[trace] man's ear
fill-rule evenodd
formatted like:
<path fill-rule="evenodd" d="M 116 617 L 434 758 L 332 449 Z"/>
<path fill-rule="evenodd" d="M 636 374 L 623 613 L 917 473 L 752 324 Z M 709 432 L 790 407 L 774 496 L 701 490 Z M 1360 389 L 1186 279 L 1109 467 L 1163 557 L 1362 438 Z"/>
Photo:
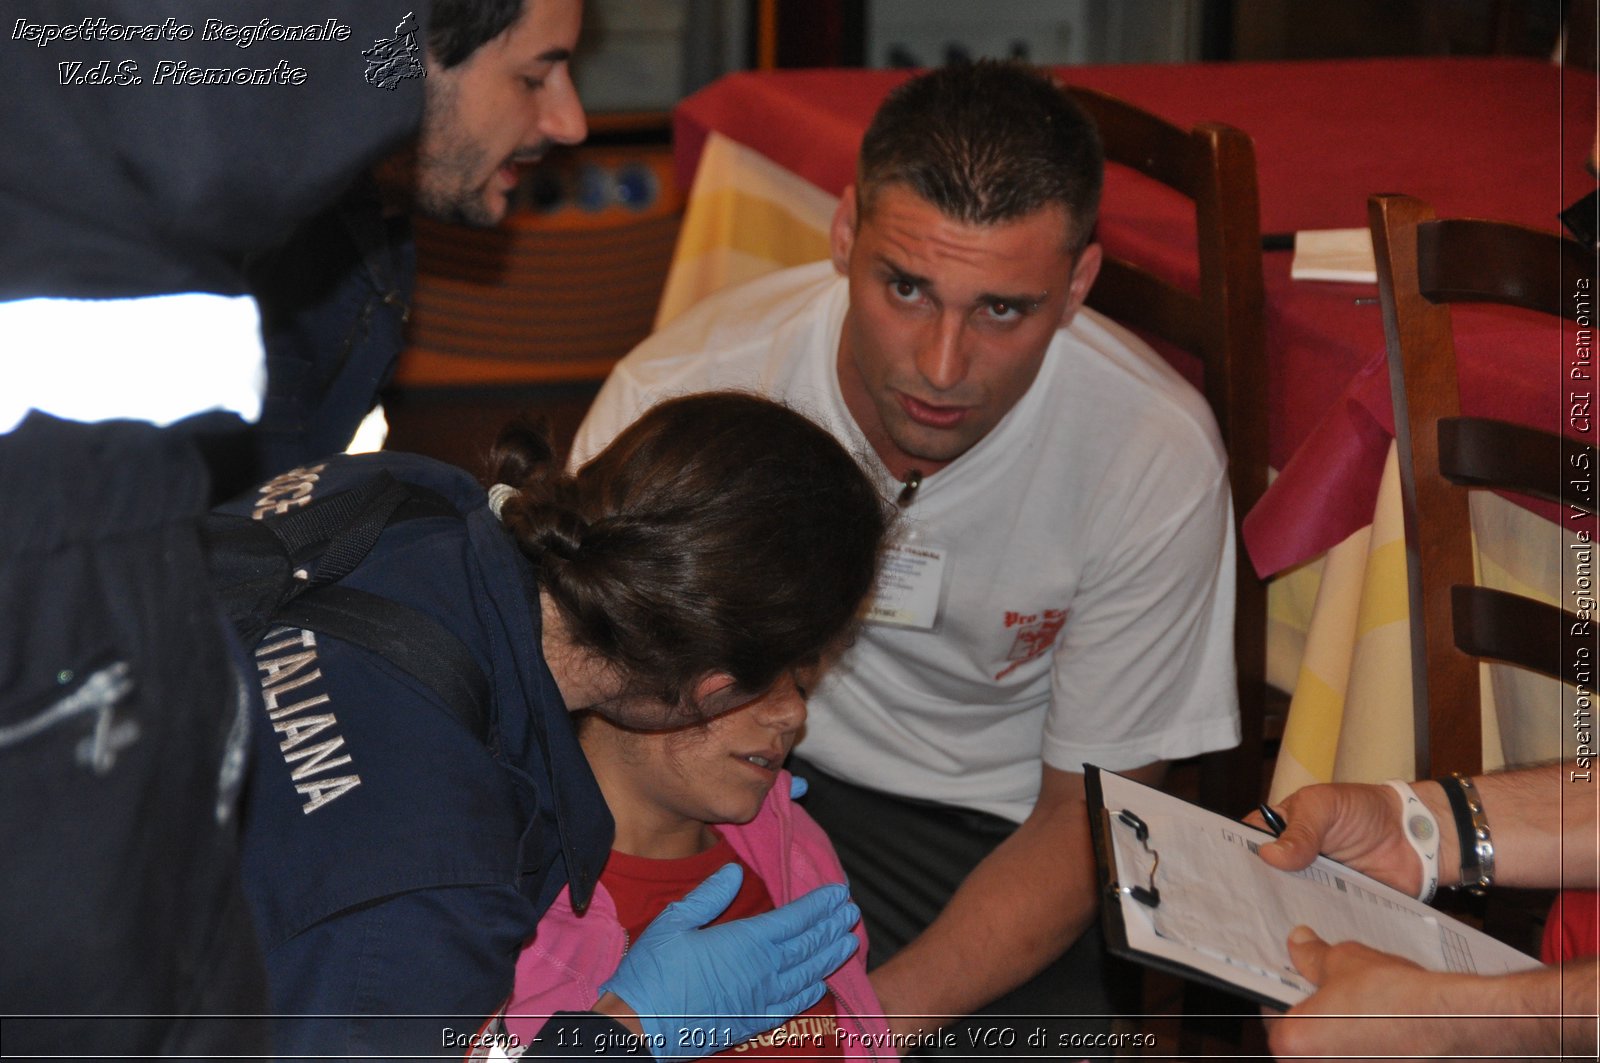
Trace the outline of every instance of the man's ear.
<path fill-rule="evenodd" d="M 1103 261 L 1103 249 L 1099 243 L 1090 243 L 1078 254 L 1069 283 L 1069 295 L 1058 327 L 1067 327 L 1083 304 L 1097 277 Z"/>
<path fill-rule="evenodd" d="M 856 188 L 854 182 L 845 189 L 834 214 L 830 229 L 830 244 L 832 261 L 839 275 L 848 275 L 848 268 L 857 220 L 857 205 Z"/>

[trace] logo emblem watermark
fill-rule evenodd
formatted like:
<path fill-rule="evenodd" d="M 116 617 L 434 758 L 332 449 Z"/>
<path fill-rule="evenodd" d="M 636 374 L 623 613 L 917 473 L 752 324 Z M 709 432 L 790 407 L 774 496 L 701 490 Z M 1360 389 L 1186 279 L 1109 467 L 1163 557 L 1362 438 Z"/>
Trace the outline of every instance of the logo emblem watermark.
<path fill-rule="evenodd" d="M 418 28 L 413 12 L 408 12 L 395 29 L 395 37 L 381 38 L 362 52 L 366 60 L 365 79 L 370 84 L 392 91 L 405 79 L 425 76 L 425 70 L 419 57 Z"/>

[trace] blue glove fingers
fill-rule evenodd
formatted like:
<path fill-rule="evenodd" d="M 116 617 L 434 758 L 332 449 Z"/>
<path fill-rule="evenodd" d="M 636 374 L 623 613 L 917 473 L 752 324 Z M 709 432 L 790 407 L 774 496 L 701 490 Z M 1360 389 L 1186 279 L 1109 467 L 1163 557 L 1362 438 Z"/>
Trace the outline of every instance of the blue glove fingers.
<path fill-rule="evenodd" d="M 723 1017 L 717 1021 L 733 1034 L 732 1044 L 737 1045 L 777 1027 L 817 1003 L 822 997 L 827 988 L 819 982 L 806 987 L 802 992 L 768 1008 L 764 1016 L 760 1014 Z"/>
<path fill-rule="evenodd" d="M 830 917 L 846 906 L 854 910 L 854 905 L 849 903 L 848 889 L 839 883 L 818 888 L 774 910 L 739 921 L 748 933 L 758 935 L 766 946 L 781 948 L 787 942 L 828 921 Z"/>
<path fill-rule="evenodd" d="M 791 800 L 797 800 L 804 796 L 809 789 L 809 785 L 806 779 L 796 776 L 792 776 L 790 780 L 790 788 L 789 795 Z"/>
<path fill-rule="evenodd" d="M 682 983 L 664 970 L 656 954 L 660 949 L 683 956 L 676 963 L 693 963 L 691 943 L 683 938 L 722 913 L 736 895 L 742 882 L 742 870 L 737 864 L 726 864 L 682 899 L 671 904 L 649 924 L 613 974 L 600 988 L 602 992 L 613 992 L 643 1017 L 648 1012 L 679 1010 L 664 1003 L 682 998 Z"/>
<path fill-rule="evenodd" d="M 743 875 L 736 865 L 725 866 L 681 900 L 667 907 L 639 938 L 602 990 L 614 992 L 635 1009 L 646 1032 L 659 1039 L 658 1057 L 677 1056 L 683 1047 L 698 1048 L 697 1056 L 713 1049 L 709 1039 L 733 1037 L 735 1044 L 771 1028 L 821 998 L 823 977 L 837 969 L 859 946 L 850 930 L 860 916 L 843 885 L 824 886 L 772 912 L 704 929 L 699 929 L 724 911 L 737 892 Z"/>
<path fill-rule="evenodd" d="M 859 947 L 859 940 L 849 929 L 856 923 L 854 918 L 834 920 L 785 945 L 774 985 L 775 995 L 787 996 L 814 982 L 819 982 L 838 969 Z"/>
<path fill-rule="evenodd" d="M 779 974 L 771 991 L 775 994 L 798 990 L 785 999 L 768 1004 L 766 1008 L 766 1022 L 752 1017 L 743 1017 L 733 1025 L 740 1043 L 777 1026 L 814 1005 L 823 997 L 826 987 L 823 979 L 844 964 L 859 944 L 853 934 L 846 939 L 834 942 L 823 952 L 817 954 L 807 961 L 807 971 L 786 971 Z M 814 977 L 807 977 L 814 971 L 821 971 Z"/>
<path fill-rule="evenodd" d="M 726 1017 L 720 1020 L 734 1035 L 732 1044 L 741 1044 L 751 1038 L 775 1028 L 818 1002 L 826 990 L 825 985 L 819 981 L 808 985 L 798 993 L 783 1001 L 767 1006 L 763 1013 Z"/>
<path fill-rule="evenodd" d="M 738 864 L 729 863 L 720 868 L 684 897 L 666 907 L 646 929 L 641 939 L 659 926 L 664 930 L 681 930 L 698 929 L 721 915 L 736 896 L 742 883 L 743 870 Z"/>
<path fill-rule="evenodd" d="M 797 1015 L 816 1004 L 822 997 L 827 988 L 819 981 L 808 987 L 800 993 L 773 1008 L 772 1013 L 775 1020 L 773 1024 L 775 1026 L 793 1016 Z M 766 1032 L 759 1030 L 754 1033 Z"/>
<path fill-rule="evenodd" d="M 859 911 L 854 904 L 847 904 L 803 932 L 785 941 L 778 943 L 783 968 L 790 968 L 807 962 L 813 956 L 831 949 L 833 942 L 856 939 L 851 930 L 859 920 Z"/>

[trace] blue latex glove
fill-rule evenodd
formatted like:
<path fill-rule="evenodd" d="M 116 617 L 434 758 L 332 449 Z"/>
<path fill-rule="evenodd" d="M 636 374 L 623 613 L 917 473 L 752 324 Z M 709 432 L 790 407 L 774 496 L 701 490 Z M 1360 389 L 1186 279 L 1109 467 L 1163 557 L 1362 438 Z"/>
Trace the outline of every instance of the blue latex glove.
<path fill-rule="evenodd" d="M 803 778 L 796 776 L 791 776 L 789 795 L 792 800 L 798 800 L 805 795 L 809 788 L 808 782 Z"/>
<path fill-rule="evenodd" d="M 855 952 L 859 942 L 851 930 L 861 916 L 842 885 L 823 886 L 776 910 L 702 930 L 732 902 L 743 880 L 741 867 L 729 863 L 685 897 L 669 906 L 641 934 L 601 992 L 613 992 L 636 1012 L 653 1053 L 658 1059 L 688 1059 L 706 1056 L 768 1030 L 819 1001 L 825 989 L 822 981 Z"/>

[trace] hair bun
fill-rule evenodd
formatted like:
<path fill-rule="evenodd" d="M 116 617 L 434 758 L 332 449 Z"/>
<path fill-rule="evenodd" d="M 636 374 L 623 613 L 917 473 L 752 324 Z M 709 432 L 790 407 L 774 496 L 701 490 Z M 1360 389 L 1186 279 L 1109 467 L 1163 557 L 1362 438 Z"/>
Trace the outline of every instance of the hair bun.
<path fill-rule="evenodd" d="M 581 551 L 590 525 L 576 510 L 556 503 L 529 500 L 528 504 L 516 507 L 519 536 L 527 552 L 537 560 L 540 555 L 552 555 L 567 561 L 575 560 Z"/>

